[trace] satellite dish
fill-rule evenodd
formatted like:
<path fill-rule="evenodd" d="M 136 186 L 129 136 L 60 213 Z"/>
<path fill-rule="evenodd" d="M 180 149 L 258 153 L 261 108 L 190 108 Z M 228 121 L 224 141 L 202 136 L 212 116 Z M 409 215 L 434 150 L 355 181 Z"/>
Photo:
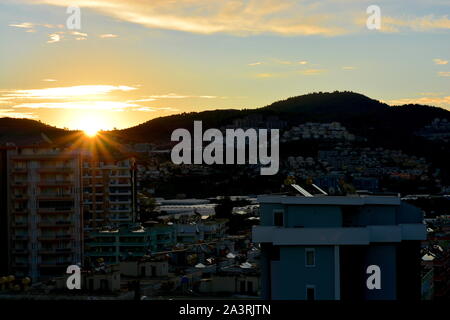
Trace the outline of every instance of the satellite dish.
<path fill-rule="evenodd" d="M 252 268 L 252 266 L 249 262 L 245 262 L 241 264 L 240 267 L 240 268 L 244 269 L 248 269 Z"/>

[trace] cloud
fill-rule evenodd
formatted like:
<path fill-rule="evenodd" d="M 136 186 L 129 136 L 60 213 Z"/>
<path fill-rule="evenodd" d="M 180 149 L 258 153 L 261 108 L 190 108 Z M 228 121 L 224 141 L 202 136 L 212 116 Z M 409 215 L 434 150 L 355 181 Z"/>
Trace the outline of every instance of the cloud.
<path fill-rule="evenodd" d="M 182 95 L 174 93 L 168 93 L 170 94 L 158 95 L 153 95 L 146 97 L 149 99 L 154 99 L 152 100 L 161 99 L 179 99 L 194 98 L 209 99 L 213 99 L 218 98 L 217 96 L 205 95 L 199 95 L 201 96 L 195 95 Z"/>
<path fill-rule="evenodd" d="M 276 59 L 271 59 L 270 61 L 262 62 L 261 61 L 253 63 L 248 64 L 248 66 L 268 65 L 281 65 L 285 66 L 294 65 L 304 65 L 308 64 L 308 61 L 304 60 L 297 61 L 293 61 L 278 59 L 274 58 Z"/>
<path fill-rule="evenodd" d="M 256 77 L 261 78 L 268 78 L 275 77 L 275 74 L 267 73 L 259 73 L 261 74 L 257 74 Z"/>
<path fill-rule="evenodd" d="M 358 1 L 352 0 L 295 1 L 291 0 L 179 0 L 175 1 L 159 0 L 146 1 L 138 0 L 78 0 L 77 5 L 83 8 L 88 8 L 120 20 L 141 25 L 149 28 L 171 30 L 204 34 L 226 33 L 240 36 L 244 36 L 269 33 L 290 36 L 309 36 L 314 35 L 333 36 L 367 31 L 366 25 L 367 15 L 363 7 L 359 5 L 348 5 Z M 447 15 L 438 16 L 434 15 L 417 16 L 389 16 L 383 15 L 381 32 L 398 32 L 404 30 L 424 32 L 450 29 L 450 20 Z M 74 0 L 25 0 L 36 5 L 36 3 L 66 7 L 71 6 Z M 402 12 L 402 6 L 395 2 L 391 11 Z M 370 0 L 365 0 L 366 5 L 370 4 Z"/>
<path fill-rule="evenodd" d="M 130 111 L 151 112 L 155 111 L 166 112 L 174 112 L 179 110 L 169 107 L 159 107 L 142 105 L 142 103 L 155 101 L 158 99 L 179 99 L 192 98 L 205 99 L 226 98 L 209 95 L 183 95 L 172 93 L 161 95 L 144 96 L 134 99 L 120 97 L 112 93 L 124 93 L 136 90 L 136 87 L 121 85 L 116 86 L 112 85 L 79 85 L 81 86 L 58 87 L 38 89 L 0 90 L 0 104 L 7 106 L 1 110 L 0 114 L 6 113 L 13 118 L 17 116 L 32 118 L 37 117 L 31 112 L 17 112 L 21 109 L 31 109 L 35 110 L 44 109 L 53 109 L 110 111 L 120 112 L 126 110 Z M 46 81 L 53 81 L 53 79 L 42 79 Z"/>
<path fill-rule="evenodd" d="M 31 29 L 32 28 L 36 25 L 35 24 L 28 22 L 22 22 L 24 23 L 14 24 L 9 24 L 9 26 L 19 28 Z"/>
<path fill-rule="evenodd" d="M 133 110 L 136 111 L 147 112 L 164 111 L 171 111 L 175 112 L 180 110 L 177 109 L 168 107 L 141 107 Z"/>
<path fill-rule="evenodd" d="M 412 98 L 406 98 L 400 99 L 388 100 L 387 103 L 393 105 L 415 104 L 431 105 L 445 107 L 450 107 L 450 96 L 440 97 L 432 96 L 428 96 L 430 97 Z"/>
<path fill-rule="evenodd" d="M 10 109 L 0 109 L 0 117 L 20 118 L 33 119 L 39 118 L 38 117 L 38 116 L 32 113 L 28 112 L 22 113 L 24 112 L 15 112 L 14 110 Z"/>
<path fill-rule="evenodd" d="M 49 43 L 55 43 L 60 41 L 61 40 L 61 36 L 59 34 L 53 33 L 54 34 L 50 34 L 49 37 L 50 39 L 46 42 Z"/>
<path fill-rule="evenodd" d="M 115 34 L 102 34 L 98 36 L 101 38 L 116 38 L 119 36 Z"/>
<path fill-rule="evenodd" d="M 446 71 L 445 72 L 441 71 L 442 72 L 438 72 L 438 75 L 441 77 L 450 77 L 450 72 Z"/>
<path fill-rule="evenodd" d="M 419 93 L 419 95 L 430 96 L 439 96 L 443 94 L 442 92 L 421 92 L 423 93 Z"/>
<path fill-rule="evenodd" d="M 42 79 L 42 81 L 47 82 L 55 82 L 58 80 L 52 79 Z"/>
<path fill-rule="evenodd" d="M 99 0 L 93 1 L 81 0 L 76 3 L 81 7 L 93 9 L 106 15 L 125 21 L 142 25 L 151 28 L 174 30 L 204 34 L 225 33 L 243 36 L 264 33 L 271 33 L 285 35 L 323 35 L 328 36 L 346 33 L 345 29 L 338 25 L 339 21 L 346 21 L 339 18 L 332 12 L 321 12 L 316 10 L 316 5 L 302 1 L 298 2 L 290 0 L 180 0 L 176 1 L 158 0 L 147 1 L 135 0 Z M 32 2 L 66 7 L 72 4 L 72 0 L 36 0 Z"/>
<path fill-rule="evenodd" d="M 321 69 L 309 69 L 305 70 L 302 70 L 298 72 L 301 73 L 301 74 L 309 76 L 310 75 L 318 75 L 323 73 L 327 70 Z"/>
<path fill-rule="evenodd" d="M 446 60 L 441 59 L 437 58 L 432 60 L 435 61 L 433 62 L 437 65 L 444 65 L 448 64 L 448 61 Z"/>
<path fill-rule="evenodd" d="M 388 32 L 399 32 L 403 30 L 410 30 L 418 32 L 423 32 L 441 30 L 450 30 L 450 19 L 446 16 L 437 17 L 434 15 L 428 15 L 421 17 L 401 18 L 391 17 L 387 16 L 382 18 L 382 22 L 381 31 Z"/>
<path fill-rule="evenodd" d="M 86 40 L 88 35 L 89 34 L 73 31 L 68 33 L 74 36 L 75 36 L 75 40 Z"/>
<path fill-rule="evenodd" d="M 58 24 L 59 25 L 47 24 L 37 23 L 25 22 L 21 22 L 23 23 L 9 24 L 8 26 L 25 29 L 30 29 L 25 32 L 35 32 L 37 27 L 43 27 L 49 29 L 60 28 L 58 29 L 64 28 L 64 25 Z"/>
<path fill-rule="evenodd" d="M 0 93 L 4 92 L 3 97 L 11 98 L 32 99 L 67 99 L 75 97 L 84 97 L 88 96 L 103 95 L 115 91 L 128 91 L 135 90 L 138 88 L 126 86 L 98 85 L 79 85 L 81 86 L 62 87 L 58 87 L 39 89 L 17 90 L 12 90 L 0 91 Z"/>
<path fill-rule="evenodd" d="M 345 70 L 355 70 L 356 68 L 352 66 L 343 66 L 342 69 Z"/>
<path fill-rule="evenodd" d="M 46 43 L 54 43 L 59 42 L 65 38 L 65 36 L 70 36 L 77 40 L 86 40 L 88 35 L 88 34 L 76 31 L 58 31 L 49 34 L 49 39 Z M 34 33 L 37 32 L 37 27 L 43 27 L 49 29 L 62 29 L 66 26 L 62 25 L 58 25 L 38 23 L 24 22 L 16 24 L 9 24 L 9 26 L 24 29 L 26 29 L 26 32 Z M 116 35 L 109 34 L 105 36 L 112 37 Z"/>
<path fill-rule="evenodd" d="M 141 107 L 137 104 L 117 101 L 72 101 L 68 102 L 51 102 L 29 103 L 24 103 L 12 106 L 15 109 L 19 109 L 23 108 L 32 109 L 66 109 L 89 110 L 114 111 L 124 111 L 124 109 L 135 107 Z"/>

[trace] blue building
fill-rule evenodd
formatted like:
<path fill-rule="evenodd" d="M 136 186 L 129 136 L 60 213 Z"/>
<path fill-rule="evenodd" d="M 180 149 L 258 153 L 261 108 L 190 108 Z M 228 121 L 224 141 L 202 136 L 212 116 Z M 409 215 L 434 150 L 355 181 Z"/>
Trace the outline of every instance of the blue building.
<path fill-rule="evenodd" d="M 261 244 L 262 297 L 266 299 L 327 300 L 367 300 L 420 299 L 421 292 L 420 263 L 420 241 L 426 239 L 426 231 L 421 210 L 403 202 L 398 197 L 378 196 L 316 196 L 310 197 L 275 195 L 259 196 L 261 220 L 261 225 L 253 228 L 253 241 Z M 367 282 L 372 273 L 368 274 L 368 266 L 379 266 L 380 288 L 369 289 Z"/>

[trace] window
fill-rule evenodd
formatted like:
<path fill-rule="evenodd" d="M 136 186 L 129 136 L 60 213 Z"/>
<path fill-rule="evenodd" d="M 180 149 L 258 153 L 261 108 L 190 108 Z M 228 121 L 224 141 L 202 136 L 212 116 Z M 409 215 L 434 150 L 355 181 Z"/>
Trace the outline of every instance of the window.
<path fill-rule="evenodd" d="M 310 248 L 306 248 L 308 249 L 305 249 L 305 266 L 308 267 L 315 267 L 315 249 Z"/>
<path fill-rule="evenodd" d="M 306 288 L 306 300 L 311 301 L 312 301 L 316 300 L 315 287 L 316 286 L 311 285 L 307 285 Z"/>
<path fill-rule="evenodd" d="M 284 212 L 280 210 L 279 211 L 275 211 L 273 212 L 274 222 L 274 226 L 276 226 L 280 227 L 284 226 Z"/>

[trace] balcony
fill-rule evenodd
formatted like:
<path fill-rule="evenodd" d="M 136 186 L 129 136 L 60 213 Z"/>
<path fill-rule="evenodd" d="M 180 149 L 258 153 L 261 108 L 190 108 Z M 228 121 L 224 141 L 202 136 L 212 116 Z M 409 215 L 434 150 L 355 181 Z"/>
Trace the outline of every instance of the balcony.
<path fill-rule="evenodd" d="M 26 221 L 14 221 L 16 222 L 12 222 L 12 227 L 15 228 L 23 228 L 28 227 L 28 222 Z"/>
<path fill-rule="evenodd" d="M 254 226 L 252 237 L 254 242 L 265 243 L 272 243 L 275 245 L 368 245 L 371 243 L 376 243 L 399 242 L 403 240 L 426 240 L 426 227 L 422 224 L 402 224 L 400 225 L 387 225 L 360 227 L 330 228 L 289 228 L 269 226 Z"/>
<path fill-rule="evenodd" d="M 12 181 L 11 184 L 12 186 L 17 187 L 28 187 L 28 185 L 27 181 L 14 180 L 16 181 Z"/>
<path fill-rule="evenodd" d="M 45 249 L 40 249 L 39 252 L 40 255 L 63 255 L 72 254 L 72 249 L 70 248 L 65 249 L 57 248 L 49 248 Z"/>
<path fill-rule="evenodd" d="M 20 209 L 13 209 L 12 211 L 13 215 L 27 215 L 29 213 L 28 209 L 22 209 L 18 208 Z"/>
<path fill-rule="evenodd" d="M 19 235 L 14 235 L 12 236 L 13 240 L 20 241 L 27 241 L 29 237 L 28 235 L 22 234 L 17 234 Z"/>
<path fill-rule="evenodd" d="M 14 269 L 23 268 L 28 268 L 29 265 L 28 262 L 22 261 L 16 262 L 18 261 L 14 262 L 13 261 L 12 265 Z"/>
<path fill-rule="evenodd" d="M 86 257 L 87 256 L 100 257 L 111 257 L 119 255 L 115 252 L 85 252 Z"/>
<path fill-rule="evenodd" d="M 56 172 L 57 173 L 62 172 L 66 173 L 69 172 L 73 172 L 74 168 L 70 167 L 41 167 L 36 170 L 40 173 L 52 173 Z"/>
<path fill-rule="evenodd" d="M 64 221 L 60 220 L 62 221 L 42 221 L 38 223 L 39 228 L 40 227 L 49 228 L 53 228 L 68 227 L 73 226 L 73 222 L 71 221 Z"/>
<path fill-rule="evenodd" d="M 13 200 L 18 201 L 27 201 L 28 199 L 28 195 L 26 194 L 13 194 L 12 197 Z"/>
<path fill-rule="evenodd" d="M 86 246 L 91 247 L 114 247 L 118 245 L 118 242 L 100 242 L 92 241 L 94 242 L 89 242 L 85 244 Z"/>
<path fill-rule="evenodd" d="M 73 264 L 74 263 L 70 260 L 68 260 L 66 261 L 45 262 L 42 262 L 38 265 L 42 268 L 63 268 L 68 266 L 69 265 Z"/>
<path fill-rule="evenodd" d="M 127 205 L 131 206 L 132 199 L 131 201 L 131 199 L 123 200 L 125 199 L 118 200 L 120 199 L 113 199 L 115 200 L 109 199 L 110 204 L 112 205 L 116 205 L 118 206 L 123 205 Z"/>
<path fill-rule="evenodd" d="M 39 187 L 40 186 L 66 186 L 74 184 L 74 181 L 70 180 L 42 180 L 38 182 Z"/>
<path fill-rule="evenodd" d="M 120 242 L 119 246 L 120 245 L 122 247 L 144 247 L 149 246 L 149 243 L 147 242 Z"/>
<path fill-rule="evenodd" d="M 36 211 L 40 214 L 70 214 L 74 212 L 74 209 L 70 207 L 65 207 L 61 208 L 40 208 Z"/>
<path fill-rule="evenodd" d="M 20 255 L 24 255 L 28 254 L 29 250 L 25 248 L 19 248 L 21 249 L 15 248 L 13 248 L 12 251 L 13 254 Z"/>
<path fill-rule="evenodd" d="M 37 197 L 38 200 L 73 200 L 74 196 L 73 194 L 39 194 Z"/>
<path fill-rule="evenodd" d="M 38 240 L 41 241 L 51 242 L 62 241 L 66 241 L 73 240 L 73 236 L 69 234 L 70 235 L 45 235 L 38 237 Z"/>

